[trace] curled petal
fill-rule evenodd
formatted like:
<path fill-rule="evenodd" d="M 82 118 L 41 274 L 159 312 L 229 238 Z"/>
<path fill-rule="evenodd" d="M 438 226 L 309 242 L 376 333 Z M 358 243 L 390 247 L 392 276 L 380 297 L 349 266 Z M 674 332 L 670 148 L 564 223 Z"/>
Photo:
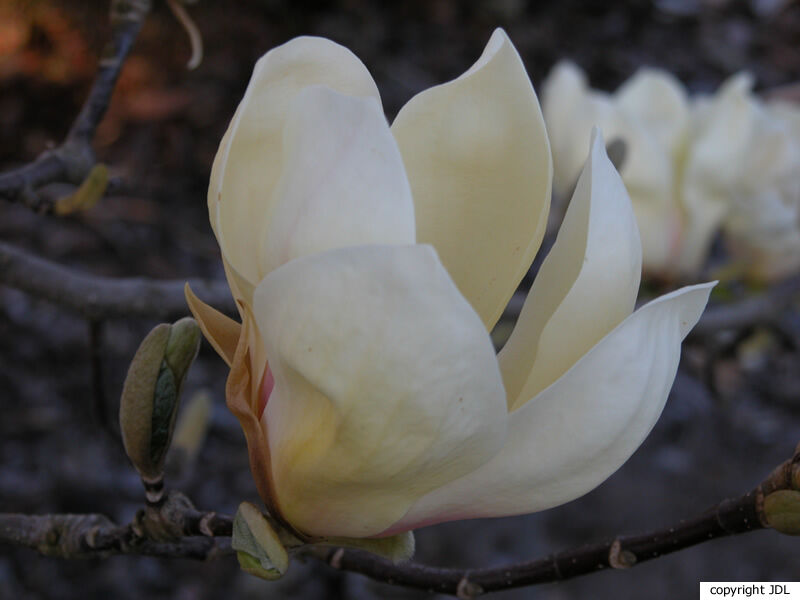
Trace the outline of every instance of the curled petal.
<path fill-rule="evenodd" d="M 259 494 L 272 515 L 285 523 L 275 501 L 273 479 L 271 471 L 268 439 L 262 429 L 259 418 L 262 376 L 267 372 L 267 366 L 259 333 L 253 316 L 247 305 L 240 303 L 240 311 L 243 316 L 241 333 L 232 361 L 225 392 L 228 409 L 237 417 L 244 432 L 247 444 L 250 466 Z"/>
<path fill-rule="evenodd" d="M 378 534 L 400 518 L 416 500 L 428 492 L 482 465 L 498 451 L 504 439 L 507 417 L 504 391 L 492 345 L 482 322 L 456 288 L 431 246 L 382 246 L 373 245 L 337 249 L 292 260 L 269 274 L 255 292 L 255 313 L 275 380 L 261 423 L 269 441 L 272 474 L 281 512 L 296 528 L 310 535 L 365 537 Z"/>
<path fill-rule="evenodd" d="M 429 494 L 417 503 L 402 520 L 390 530 L 400 530 L 448 520 L 513 515 L 543 510 L 579 497 L 597 486 L 621 466 L 642 442 L 659 417 L 673 382 L 680 356 L 680 343 L 699 318 L 714 284 L 702 284 L 685 288 L 658 298 L 635 312 L 604 338 L 557 381 L 511 415 L 508 438 L 502 451 L 478 470 Z"/>
<path fill-rule="evenodd" d="M 213 164 L 208 195 L 210 219 L 224 257 L 236 273 L 253 287 L 263 278 L 257 250 L 265 228 L 271 218 L 275 202 L 274 191 L 284 163 L 283 131 L 287 113 L 293 105 L 300 90 L 313 85 L 325 85 L 344 94 L 379 99 L 377 88 L 363 63 L 349 50 L 328 40 L 311 37 L 300 37 L 270 51 L 258 61 L 245 94 L 223 138 Z"/>
<path fill-rule="evenodd" d="M 187 303 L 192 313 L 206 338 L 219 355 L 231 367 L 240 337 L 241 325 L 202 301 L 195 295 L 187 282 L 184 289 Z"/>
<path fill-rule="evenodd" d="M 499 29 L 494 32 L 481 58 L 466 72 L 454 81 L 426 90 L 410 100 L 397 116 L 392 128 L 403 156 L 414 197 L 418 242 L 432 244 L 461 292 L 478 312 L 488 329 L 493 326 L 531 263 L 543 236 L 549 207 L 552 167 L 549 144 L 537 98 L 518 54 L 505 33 Z"/>
<path fill-rule="evenodd" d="M 559 63 L 548 77 L 544 87 L 543 98 L 544 113 L 553 149 L 554 169 L 554 191 L 563 196 L 572 190 L 589 153 L 585 142 L 594 126 L 601 128 L 607 141 L 621 140 L 626 146 L 625 159 L 619 171 L 632 200 L 635 214 L 642 234 L 643 260 L 646 269 L 662 274 L 671 272 L 680 246 L 684 218 L 675 194 L 673 157 L 682 151 L 681 142 L 686 138 L 685 129 L 675 132 L 685 116 L 680 109 L 681 101 L 672 88 L 667 99 L 659 99 L 660 104 L 654 107 L 651 97 L 668 84 L 664 82 L 654 85 L 653 76 L 646 71 L 630 80 L 620 91 L 618 97 L 590 90 L 585 75 L 572 63 Z M 665 112 L 671 119 L 666 131 L 650 126 L 650 121 Z"/>
<path fill-rule="evenodd" d="M 273 195 L 274 204 L 272 216 L 264 231 L 261 255 L 261 273 L 267 273 L 294 258 L 338 247 L 373 243 L 390 244 L 411 244 L 415 242 L 414 207 L 401 156 L 379 104 L 375 99 L 346 96 L 322 86 L 312 86 L 299 93 L 287 115 L 283 138 L 284 158 L 283 169 Z"/>
<path fill-rule="evenodd" d="M 555 244 L 543 264 L 526 300 L 514 331 L 499 356 L 510 409 L 517 408 L 556 380 L 605 335 L 632 312 L 638 291 L 641 269 L 641 243 L 630 201 L 622 181 L 606 155 L 602 135 L 595 131 L 590 157 L 579 180 Z"/>

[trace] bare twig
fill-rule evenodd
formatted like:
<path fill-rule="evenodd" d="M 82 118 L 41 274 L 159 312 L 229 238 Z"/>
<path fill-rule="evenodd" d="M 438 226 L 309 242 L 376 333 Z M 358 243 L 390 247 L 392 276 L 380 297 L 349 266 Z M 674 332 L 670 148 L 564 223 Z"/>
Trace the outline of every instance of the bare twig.
<path fill-rule="evenodd" d="M 476 569 L 435 568 L 411 563 L 397 564 L 370 554 L 339 548 L 308 547 L 301 551 L 321 559 L 336 569 L 359 573 L 381 582 L 471 598 L 487 592 L 569 579 L 608 568 L 623 569 L 713 539 L 770 527 L 764 499 L 776 492 L 800 489 L 800 445 L 792 458 L 779 466 L 755 489 L 734 500 L 725 500 L 699 516 L 662 529 L 639 535 L 617 537 L 612 540 L 561 552 L 541 559 L 494 568 Z M 152 507 L 140 512 L 132 525 L 119 527 L 101 515 L 56 515 L 32 516 L 0 513 L 0 542 L 28 546 L 46 555 L 67 558 L 79 558 L 112 554 L 146 554 L 154 556 L 206 559 L 231 553 L 229 537 L 232 531 L 232 517 L 196 511 L 182 494 L 172 492 L 161 507 Z"/>
<path fill-rule="evenodd" d="M 800 488 L 800 446 L 792 458 L 778 467 L 754 490 L 734 500 L 725 500 L 697 517 L 681 522 L 676 525 L 640 535 L 616 537 L 612 540 L 554 554 L 542 559 L 490 569 L 444 569 L 412 564 L 397 565 L 373 555 L 340 549 L 313 552 L 335 568 L 358 573 L 383 582 L 465 597 L 474 597 L 483 593 L 568 579 L 609 568 L 622 569 L 695 545 L 720 537 L 744 533 L 768 527 L 764 509 L 764 498 L 777 490 Z"/>
<path fill-rule="evenodd" d="M 103 557 L 115 554 L 137 554 L 173 558 L 209 559 L 232 552 L 229 539 L 232 532 L 232 518 L 198 511 L 184 495 L 173 491 L 166 495 L 163 501 L 156 506 L 149 506 L 138 513 L 133 523 L 121 527 L 102 514 L 66 514 L 44 515 L 0 514 L 0 541 L 30 547 L 47 556 L 72 559 L 77 558 Z"/>
<path fill-rule="evenodd" d="M 35 210 L 46 211 L 53 209 L 53 202 L 36 194 L 37 188 L 50 183 L 64 181 L 77 185 L 83 182 L 95 163 L 95 156 L 91 144 L 96 129 L 107 109 L 119 74 L 151 5 L 151 0 L 112 0 L 110 11 L 112 37 L 104 49 L 97 74 L 85 103 L 72 125 L 64 142 L 58 147 L 41 155 L 33 162 L 16 169 L 0 174 L 0 197 L 10 201 L 21 201 Z"/>
<path fill-rule="evenodd" d="M 38 257 L 0 241 L 0 283 L 67 307 L 91 320 L 113 317 L 145 316 L 155 318 L 161 318 L 185 315 L 187 311 L 183 289 L 185 280 L 166 280 L 160 281 L 143 278 L 110 278 L 81 273 Z M 195 280 L 188 281 L 198 295 L 218 308 L 232 313 L 236 310 L 227 284 L 223 281 Z"/>
<path fill-rule="evenodd" d="M 158 541 L 140 538 L 135 532 L 132 525 L 122 526 L 116 525 L 103 515 L 97 514 L 78 515 L 64 514 L 35 516 L 15 514 L 0 514 L 0 541 L 29 547 L 47 556 L 62 558 L 91 558 L 104 557 L 115 554 L 135 554 L 167 558 L 190 558 L 204 560 L 231 553 L 230 539 L 225 537 L 187 536 L 174 541 Z"/>
<path fill-rule="evenodd" d="M 703 337 L 727 329 L 737 329 L 757 325 L 763 325 L 773 323 L 780 318 L 782 313 L 797 299 L 800 292 L 800 276 L 795 276 L 770 287 L 761 294 L 757 296 L 726 305 L 715 306 L 707 309 L 690 335 L 694 337 Z"/>

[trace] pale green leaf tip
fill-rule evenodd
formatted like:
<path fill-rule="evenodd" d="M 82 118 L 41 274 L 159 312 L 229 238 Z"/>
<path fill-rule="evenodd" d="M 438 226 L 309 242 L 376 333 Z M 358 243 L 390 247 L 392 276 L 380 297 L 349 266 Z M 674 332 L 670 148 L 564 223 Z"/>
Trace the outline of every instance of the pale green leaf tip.
<path fill-rule="evenodd" d="M 777 531 L 787 535 L 800 535 L 800 491 L 790 490 L 778 490 L 766 496 L 763 509 L 769 526 Z"/>
<path fill-rule="evenodd" d="M 398 563 L 410 560 L 413 556 L 415 551 L 415 539 L 412 530 L 394 536 L 382 538 L 352 538 L 336 537 L 326 538 L 321 545 L 336 546 L 361 550 L 372 553 L 387 559 L 394 563 Z"/>
<path fill-rule="evenodd" d="M 289 560 L 288 554 L 277 533 L 257 507 L 251 503 L 242 502 L 235 516 L 233 525 L 232 548 L 237 551 L 237 556 L 241 567 L 244 571 L 261 578 L 271 580 L 278 579 L 288 570 Z"/>
<path fill-rule="evenodd" d="M 171 325 L 164 357 L 179 383 L 183 380 L 199 349 L 201 338 L 200 328 L 194 319 L 190 317 L 185 317 Z"/>
<path fill-rule="evenodd" d="M 237 558 L 241 569 L 251 575 L 270 581 L 276 580 L 283 576 L 283 573 L 274 568 L 265 568 L 262 561 L 260 561 L 255 557 L 243 551 L 237 551 Z"/>

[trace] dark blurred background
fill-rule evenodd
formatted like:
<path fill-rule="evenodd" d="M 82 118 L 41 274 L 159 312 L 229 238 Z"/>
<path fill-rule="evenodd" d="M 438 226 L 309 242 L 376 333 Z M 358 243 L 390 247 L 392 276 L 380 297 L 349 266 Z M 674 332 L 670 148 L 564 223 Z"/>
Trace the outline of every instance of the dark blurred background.
<path fill-rule="evenodd" d="M 349 47 L 365 62 L 378 83 L 389 118 L 416 92 L 457 76 L 475 62 L 495 26 L 505 27 L 518 49 L 537 88 L 555 61 L 568 57 L 585 68 L 594 87 L 613 90 L 643 64 L 672 70 L 692 91 L 710 91 L 735 71 L 751 70 L 760 90 L 800 80 L 800 6 L 794 1 L 660 0 L 527 2 L 523 0 L 374 2 L 201 1 L 188 7 L 204 38 L 205 59 L 194 72 L 184 69 L 190 53 L 187 37 L 163 1 L 157 0 L 122 74 L 111 105 L 94 141 L 99 157 L 125 185 L 90 211 L 65 218 L 37 215 L 18 205 L 0 204 L 0 238 L 53 260 L 95 274 L 160 278 L 223 277 L 218 250 L 207 220 L 205 193 L 212 158 L 259 55 L 300 33 L 326 36 Z M 783 320 L 786 336 L 755 329 L 720 354 L 703 339 L 689 344 L 666 412 L 645 444 L 616 475 L 584 498 L 554 510 L 519 518 L 446 524 L 418 531 L 418 561 L 435 565 L 489 566 L 536 557 L 589 542 L 670 524 L 751 488 L 790 454 L 800 436 L 800 381 L 796 373 L 800 324 L 790 313 Z M 101 512 L 126 523 L 143 501 L 142 489 L 113 432 L 117 400 L 127 365 L 138 342 L 155 322 L 142 319 L 110 320 L 97 327 L 91 344 L 88 323 L 66 310 L 0 285 L 0 512 Z M 99 52 L 109 36 L 106 1 L 0 0 L 0 170 L 23 164 L 63 138 L 92 81 Z M 221 598 L 415 598 L 427 595 L 379 584 L 316 564 L 295 562 L 285 579 L 270 584 L 241 573 L 232 556 L 206 564 L 123 556 L 101 561 L 60 561 L 18 548 L 0 547 L 0 599 L 140 598 L 194 600 Z M 696 598 L 699 580 L 796 580 L 800 574 L 797 541 L 766 531 L 716 541 L 621 572 L 606 572 L 563 583 L 496 594 L 496 598 Z M 185 398 L 207 389 L 214 399 L 210 430 L 196 465 L 171 484 L 187 492 L 199 508 L 232 513 L 242 499 L 256 500 L 241 430 L 223 405 L 225 366 L 205 344 L 186 386 Z M 110 432 L 95 404 L 99 393 L 112 424 Z M 91 351 L 101 358 L 100 374 L 92 371 Z"/>

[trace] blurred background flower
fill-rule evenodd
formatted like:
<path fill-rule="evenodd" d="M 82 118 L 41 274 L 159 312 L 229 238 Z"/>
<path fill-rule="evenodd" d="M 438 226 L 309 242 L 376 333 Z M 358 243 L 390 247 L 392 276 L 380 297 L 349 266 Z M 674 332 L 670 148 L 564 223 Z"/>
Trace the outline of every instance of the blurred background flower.
<path fill-rule="evenodd" d="M 713 94 L 692 96 L 675 77 L 663 69 L 641 68 L 613 94 L 590 89 L 585 74 L 571 62 L 561 62 L 554 67 L 543 86 L 543 106 L 554 153 L 554 187 L 561 203 L 577 179 L 577 169 L 587 154 L 582 140 L 595 124 L 603 128 L 610 140 L 622 143 L 620 171 L 631 196 L 642 236 L 644 274 L 668 280 L 697 281 L 707 265 L 713 240 L 722 230 L 730 254 L 721 260 L 731 264 L 727 272 L 765 283 L 794 273 L 800 266 L 800 141 L 796 129 L 800 105 L 789 102 L 763 102 L 753 91 L 753 78 L 744 72 L 730 77 Z"/>

